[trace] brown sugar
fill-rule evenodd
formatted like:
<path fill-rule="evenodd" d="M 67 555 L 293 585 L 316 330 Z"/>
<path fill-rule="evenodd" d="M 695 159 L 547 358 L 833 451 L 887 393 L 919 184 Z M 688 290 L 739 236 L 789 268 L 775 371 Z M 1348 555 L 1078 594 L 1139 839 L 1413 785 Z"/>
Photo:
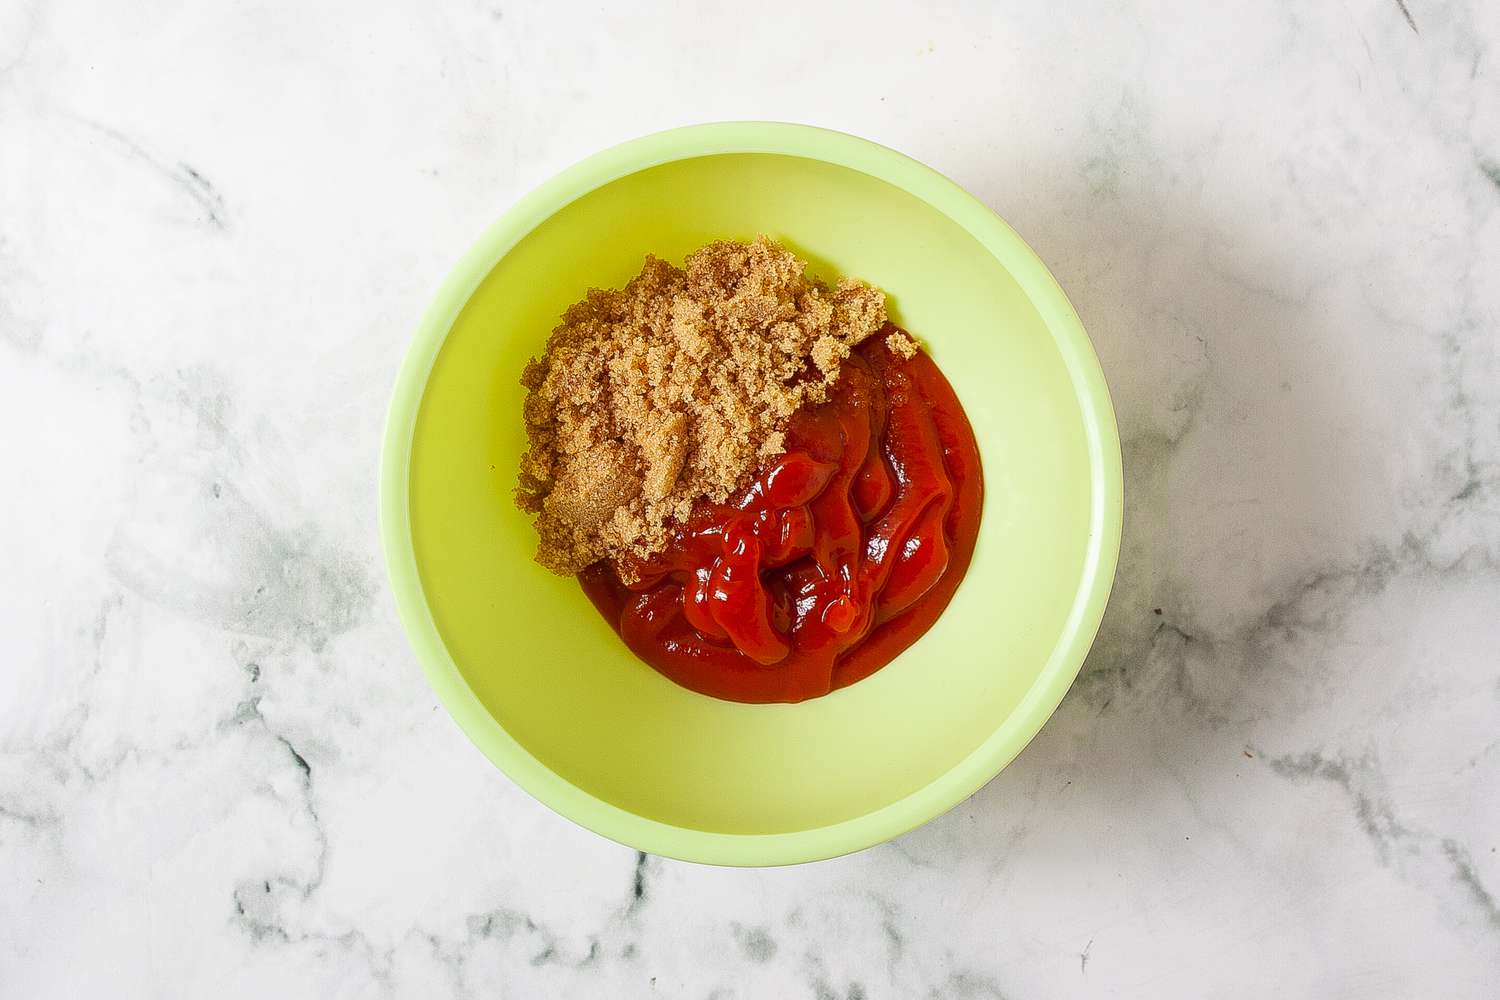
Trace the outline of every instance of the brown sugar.
<path fill-rule="evenodd" d="M 918 352 L 918 347 L 914 340 L 904 331 L 898 329 L 887 335 L 885 342 L 886 347 L 894 354 L 906 360 L 913 358 Z"/>
<path fill-rule="evenodd" d="M 521 509 L 537 514 L 538 563 L 559 574 L 572 574 L 601 559 L 646 558 L 664 548 L 673 523 L 684 520 L 699 501 L 723 502 L 744 486 L 765 458 L 781 453 L 786 422 L 799 407 L 822 403 L 852 348 L 881 329 L 887 318 L 883 292 L 848 278 L 831 288 L 805 276 L 806 263 L 764 235 L 750 243 L 723 241 L 708 244 L 690 255 L 683 270 L 649 255 L 641 272 L 621 290 L 590 290 L 584 300 L 567 309 L 540 359 L 531 360 L 523 375 L 528 450 L 522 459 L 516 498 Z M 888 344 L 898 354 L 916 346 L 901 334 L 902 345 Z"/>

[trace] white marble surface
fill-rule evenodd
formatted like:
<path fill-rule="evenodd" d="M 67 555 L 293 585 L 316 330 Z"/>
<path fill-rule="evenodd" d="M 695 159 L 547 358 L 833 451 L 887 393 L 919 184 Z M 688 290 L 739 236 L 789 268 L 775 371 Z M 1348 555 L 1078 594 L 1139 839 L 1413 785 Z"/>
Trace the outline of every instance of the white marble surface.
<path fill-rule="evenodd" d="M 498 2 L 272 4 L 0 0 L 0 880 L 0 995 L 7 997 L 936 997 L 1495 997 L 1500 979 L 1500 3 L 1381 0 L 1285 4 L 946 5 L 920 17 L 897 4 L 836 13 L 715 3 L 660 12 Z M 570 162 L 615 141 L 685 122 L 749 117 L 811 121 L 890 143 L 950 174 L 1010 219 L 1063 280 L 1100 348 L 1123 427 L 1129 501 L 1121 574 L 1099 643 L 1062 709 L 1020 760 L 963 807 L 895 843 L 815 867 L 760 872 L 709 869 L 638 856 L 557 819 L 495 772 L 435 704 L 393 618 L 374 531 L 376 454 L 387 391 L 418 314 L 459 251 L 519 194 Z"/>

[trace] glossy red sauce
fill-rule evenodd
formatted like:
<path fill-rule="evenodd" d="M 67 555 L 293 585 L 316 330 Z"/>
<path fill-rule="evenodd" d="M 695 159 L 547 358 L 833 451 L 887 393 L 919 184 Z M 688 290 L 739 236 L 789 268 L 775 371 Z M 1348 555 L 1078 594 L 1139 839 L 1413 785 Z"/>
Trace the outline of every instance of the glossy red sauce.
<path fill-rule="evenodd" d="M 982 493 L 981 467 L 973 432 L 951 386 L 924 352 L 904 360 L 884 347 L 886 329 L 850 356 L 826 404 L 794 414 L 786 436 L 786 451 L 769 462 L 737 502 L 702 506 L 677 532 L 664 553 L 637 565 L 639 579 L 627 587 L 607 563 L 596 564 L 579 575 L 585 591 L 633 652 L 667 677 L 702 694 L 739 702 L 799 702 L 870 676 L 925 633 L 949 602 L 970 562 L 977 534 Z"/>

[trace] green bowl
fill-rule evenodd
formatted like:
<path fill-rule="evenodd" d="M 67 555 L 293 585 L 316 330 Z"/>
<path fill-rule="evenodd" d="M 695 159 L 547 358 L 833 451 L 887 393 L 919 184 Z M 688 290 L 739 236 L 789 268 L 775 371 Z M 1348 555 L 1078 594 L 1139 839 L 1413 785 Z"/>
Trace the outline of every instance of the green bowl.
<path fill-rule="evenodd" d="M 721 123 L 672 130 L 603 151 L 541 185 L 490 227 L 450 274 L 423 319 L 398 377 L 388 419 L 381 476 L 381 523 L 388 568 L 401 618 L 433 688 L 465 732 L 494 763 L 536 798 L 576 823 L 645 852 L 720 865 L 774 865 L 832 857 L 883 842 L 953 808 L 997 774 L 1037 734 L 1073 681 L 1099 626 L 1118 557 L 1123 501 L 1119 440 L 1105 379 L 1081 323 L 1053 277 L 1020 237 L 990 210 L 940 174 L 890 149 L 844 134 L 784 123 Z M 510 499 L 524 442 L 520 374 L 567 307 L 592 286 L 619 286 L 638 271 L 647 252 L 678 262 L 707 240 L 775 236 L 806 258 L 817 275 L 858 275 L 887 291 L 893 319 L 920 339 L 953 384 L 976 431 L 984 465 L 985 503 L 974 561 L 949 608 L 921 640 L 872 677 L 828 696 L 794 705 L 746 705 L 715 700 L 675 686 L 631 654 L 571 580 L 552 576 L 532 561 L 535 533 Z"/>

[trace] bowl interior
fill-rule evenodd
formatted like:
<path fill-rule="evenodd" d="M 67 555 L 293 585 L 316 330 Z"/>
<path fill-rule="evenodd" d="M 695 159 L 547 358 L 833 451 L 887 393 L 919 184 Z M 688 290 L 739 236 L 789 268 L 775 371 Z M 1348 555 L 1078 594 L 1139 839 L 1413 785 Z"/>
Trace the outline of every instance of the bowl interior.
<path fill-rule="evenodd" d="M 638 816 L 687 829 L 733 834 L 783 834 L 829 826 L 880 810 L 933 783 L 980 747 L 1011 717 L 1054 653 L 1085 579 L 1092 509 L 1100 502 L 1078 390 L 1044 318 L 1009 271 L 965 229 L 908 192 L 859 171 L 811 159 L 773 154 L 724 154 L 679 160 L 628 175 L 594 190 L 547 218 L 495 264 L 458 315 L 433 365 L 415 424 L 409 473 L 411 534 L 422 588 L 437 631 L 474 696 L 520 747 L 575 788 Z M 618 286 L 637 272 L 647 251 L 680 264 L 686 253 L 712 238 L 774 235 L 808 259 L 815 273 L 859 275 L 889 292 L 892 315 L 925 345 L 958 391 L 982 447 L 986 497 L 975 559 L 952 603 L 931 632 L 889 666 L 848 689 L 799 705 L 748 706 L 717 701 L 677 687 L 634 658 L 570 580 L 551 576 L 532 561 L 534 531 L 510 500 L 522 444 L 520 372 L 528 357 L 540 352 L 561 311 L 592 286 Z"/>

